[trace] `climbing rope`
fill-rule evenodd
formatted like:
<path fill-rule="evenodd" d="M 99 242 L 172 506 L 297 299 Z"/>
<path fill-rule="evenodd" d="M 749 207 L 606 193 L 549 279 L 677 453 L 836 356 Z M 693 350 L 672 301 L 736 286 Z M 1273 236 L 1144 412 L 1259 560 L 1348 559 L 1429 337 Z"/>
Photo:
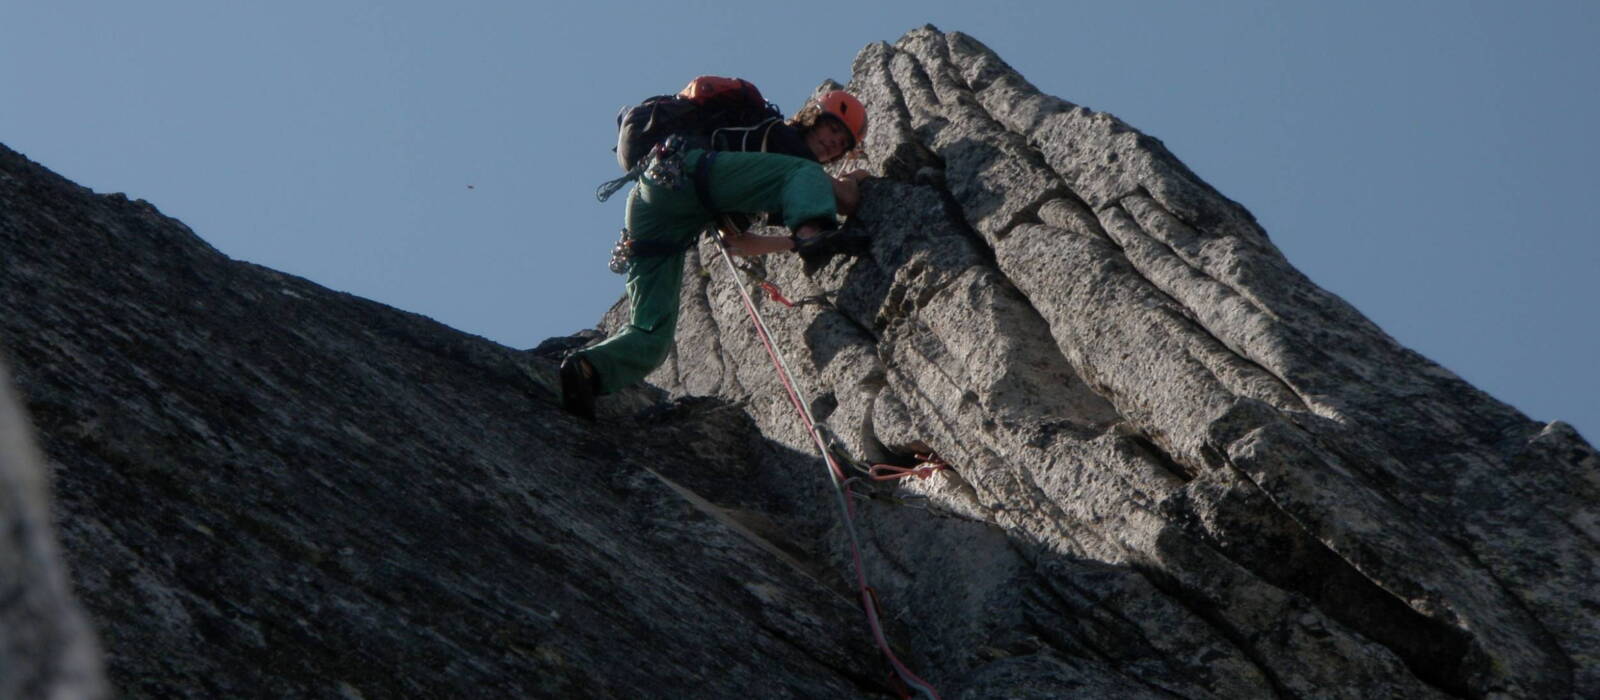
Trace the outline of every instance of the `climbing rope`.
<path fill-rule="evenodd" d="M 855 568 L 858 593 L 876 644 L 905 688 L 901 689 L 904 697 L 909 698 L 911 689 L 931 700 L 940 700 L 934 688 L 916 675 L 896 657 L 889 645 L 880 621 L 880 609 L 875 590 L 868 584 L 860 546 L 860 538 L 854 523 L 855 507 L 848 491 L 849 479 L 837 462 L 818 428 L 816 420 L 793 378 L 787 363 L 777 349 L 765 323 L 744 285 L 735 284 L 743 304 L 791 402 L 806 428 L 808 434 L 829 468 L 836 499 L 843 515 L 851 554 Z M 740 268 L 735 265 L 725 246 L 717 246 L 734 279 L 738 278 Z"/>

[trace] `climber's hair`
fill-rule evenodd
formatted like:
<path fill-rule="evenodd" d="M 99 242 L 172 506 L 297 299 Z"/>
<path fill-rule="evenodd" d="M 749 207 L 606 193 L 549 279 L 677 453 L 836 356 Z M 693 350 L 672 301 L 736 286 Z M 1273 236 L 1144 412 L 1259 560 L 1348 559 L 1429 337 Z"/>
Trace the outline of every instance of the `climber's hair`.
<path fill-rule="evenodd" d="M 820 104 L 812 99 L 792 117 L 786 122 L 790 126 L 799 129 L 803 132 L 815 127 L 818 121 L 825 114 Z"/>

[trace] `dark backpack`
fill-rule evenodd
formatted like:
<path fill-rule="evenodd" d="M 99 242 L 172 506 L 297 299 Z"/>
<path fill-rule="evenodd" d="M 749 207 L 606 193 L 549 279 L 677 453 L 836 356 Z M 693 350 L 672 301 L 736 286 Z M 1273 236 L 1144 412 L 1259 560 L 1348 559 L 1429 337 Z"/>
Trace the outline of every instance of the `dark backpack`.
<path fill-rule="evenodd" d="M 710 147 L 712 133 L 721 128 L 753 126 L 769 119 L 781 119 L 782 115 L 776 106 L 766 101 L 754 85 L 744 79 L 701 76 L 696 78 L 677 94 L 652 97 L 635 106 L 621 108 L 617 118 L 619 130 L 616 151 L 619 164 L 625 171 L 632 171 L 656 144 L 673 135 L 683 136 L 689 149 Z"/>

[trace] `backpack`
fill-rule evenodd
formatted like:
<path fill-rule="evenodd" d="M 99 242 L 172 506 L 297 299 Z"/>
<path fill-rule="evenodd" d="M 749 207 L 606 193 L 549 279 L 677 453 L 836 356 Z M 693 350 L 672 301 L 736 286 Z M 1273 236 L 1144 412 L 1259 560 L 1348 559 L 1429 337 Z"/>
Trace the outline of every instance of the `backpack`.
<path fill-rule="evenodd" d="M 615 151 L 623 171 L 632 171 L 656 144 L 673 135 L 683 136 L 689 149 L 710 147 L 712 133 L 721 128 L 752 126 L 771 119 L 782 119 L 782 114 L 775 105 L 765 100 L 755 85 L 742 79 L 700 75 L 677 94 L 652 97 L 635 106 L 623 107 L 617 115 L 618 139 Z"/>

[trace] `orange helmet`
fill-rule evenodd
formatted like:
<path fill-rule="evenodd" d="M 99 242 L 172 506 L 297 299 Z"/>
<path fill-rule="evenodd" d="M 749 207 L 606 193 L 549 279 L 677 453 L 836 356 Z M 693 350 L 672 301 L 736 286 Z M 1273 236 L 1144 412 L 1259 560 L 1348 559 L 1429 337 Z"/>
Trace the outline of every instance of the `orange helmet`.
<path fill-rule="evenodd" d="M 867 115 L 865 109 L 859 100 L 844 90 L 833 90 L 816 98 L 822 112 L 837 119 L 849 130 L 857 146 L 864 139 L 867 129 Z"/>

